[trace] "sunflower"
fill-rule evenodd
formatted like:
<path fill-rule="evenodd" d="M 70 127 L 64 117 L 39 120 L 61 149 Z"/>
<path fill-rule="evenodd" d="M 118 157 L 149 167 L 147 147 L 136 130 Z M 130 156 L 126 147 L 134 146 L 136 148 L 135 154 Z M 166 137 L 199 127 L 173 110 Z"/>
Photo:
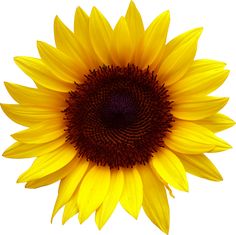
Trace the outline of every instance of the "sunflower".
<path fill-rule="evenodd" d="M 19 177 L 18 182 L 25 182 L 27 188 L 36 188 L 60 181 L 58 195 L 52 215 L 52 220 L 58 210 L 64 207 L 63 224 L 78 212 L 79 223 L 84 222 L 94 211 L 97 227 L 101 229 L 113 212 L 118 202 L 132 217 L 137 218 L 142 207 L 151 221 L 165 233 L 169 232 L 169 210 L 167 192 L 173 196 L 170 186 L 183 191 L 188 191 L 187 172 L 200 177 L 215 181 L 223 180 L 220 174 L 205 154 L 227 150 L 232 146 L 216 136 L 216 132 L 229 128 L 235 123 L 225 115 L 218 113 L 227 103 L 228 98 L 209 96 L 211 92 L 218 88 L 227 78 L 229 71 L 224 69 L 225 63 L 206 59 L 194 60 L 198 41 L 203 28 L 197 28 L 186 32 L 166 43 L 168 29 L 170 18 L 169 11 L 162 13 L 145 30 L 140 14 L 132 0 L 125 16 L 121 17 L 113 30 L 105 17 L 94 7 L 89 17 L 80 7 L 75 11 L 74 32 L 67 28 L 58 17 L 55 18 L 54 27 L 56 48 L 40 41 L 37 44 L 40 58 L 16 57 L 15 62 L 36 84 L 35 89 L 7 82 L 5 84 L 8 91 L 18 104 L 2 104 L 1 107 L 8 117 L 27 128 L 11 136 L 17 141 L 2 154 L 9 158 L 27 158 L 36 157 L 31 167 Z"/>

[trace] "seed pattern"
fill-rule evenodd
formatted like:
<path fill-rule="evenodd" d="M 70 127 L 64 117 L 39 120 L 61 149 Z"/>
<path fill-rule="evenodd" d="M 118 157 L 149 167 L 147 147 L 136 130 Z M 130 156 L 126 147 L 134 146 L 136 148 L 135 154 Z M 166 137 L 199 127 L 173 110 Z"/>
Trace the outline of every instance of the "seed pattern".
<path fill-rule="evenodd" d="M 103 66 L 90 72 L 85 78 L 85 82 L 81 84 L 76 84 L 76 90 L 69 92 L 67 101 L 68 107 L 63 111 L 65 115 L 67 139 L 78 151 L 78 155 L 96 163 L 99 165 L 107 165 L 111 168 L 128 167 L 132 167 L 136 164 L 147 164 L 153 152 L 157 152 L 159 147 L 164 147 L 163 139 L 172 127 L 173 117 L 171 113 L 171 106 L 172 102 L 168 100 L 168 92 L 164 85 L 160 85 L 154 72 L 150 72 L 149 68 L 142 70 L 134 65 L 129 65 L 125 67 L 113 66 Z"/>

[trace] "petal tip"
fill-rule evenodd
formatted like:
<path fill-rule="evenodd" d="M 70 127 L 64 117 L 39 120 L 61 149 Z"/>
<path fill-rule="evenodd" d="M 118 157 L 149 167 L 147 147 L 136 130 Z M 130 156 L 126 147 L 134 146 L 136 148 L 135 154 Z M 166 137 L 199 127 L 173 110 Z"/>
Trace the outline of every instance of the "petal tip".
<path fill-rule="evenodd" d="M 60 19 L 58 15 L 56 15 L 54 19 L 54 22 L 59 21 L 60 21 Z"/>
<path fill-rule="evenodd" d="M 91 15 L 98 14 L 101 12 L 94 6 L 93 6 L 91 11 Z"/>
<path fill-rule="evenodd" d="M 21 177 L 21 176 L 17 179 L 16 183 L 24 183 L 24 178 Z"/>
<path fill-rule="evenodd" d="M 2 154 L 3 157 L 7 157 L 7 152 L 5 150 Z"/>
<path fill-rule="evenodd" d="M 222 175 L 219 173 L 218 172 L 217 181 L 223 181 L 224 180 Z"/>
<path fill-rule="evenodd" d="M 40 49 L 45 46 L 46 43 L 42 41 L 38 40 L 36 42 L 38 50 L 39 49 Z"/>
<path fill-rule="evenodd" d="M 100 224 L 102 223 L 96 221 L 96 224 L 99 231 L 102 229 L 103 225 L 104 224 Z"/>
<path fill-rule="evenodd" d="M 203 27 L 199 27 L 194 30 L 195 34 L 195 37 L 198 38 L 200 37 L 203 31 Z"/>
<path fill-rule="evenodd" d="M 83 215 L 82 216 L 80 212 L 78 218 L 80 224 L 81 224 L 86 220 L 84 216 Z"/>
<path fill-rule="evenodd" d="M 66 221 L 65 219 L 62 219 L 62 225 L 65 225 Z"/>
<path fill-rule="evenodd" d="M 170 20 L 170 10 L 167 10 L 165 11 L 159 15 L 160 17 L 161 15 L 162 19 L 169 22 Z"/>
<path fill-rule="evenodd" d="M 15 56 L 13 59 L 14 61 L 17 65 L 21 63 L 22 61 L 22 57 L 20 56 Z"/>

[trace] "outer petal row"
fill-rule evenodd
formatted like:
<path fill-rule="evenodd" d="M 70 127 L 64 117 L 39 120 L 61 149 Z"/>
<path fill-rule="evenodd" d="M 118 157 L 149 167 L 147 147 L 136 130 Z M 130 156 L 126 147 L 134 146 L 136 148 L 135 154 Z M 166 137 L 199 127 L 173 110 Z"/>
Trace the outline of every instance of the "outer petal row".
<path fill-rule="evenodd" d="M 223 140 L 216 136 L 208 129 L 194 123 L 185 121 L 176 121 L 171 133 L 165 140 L 165 144 L 172 150 L 180 153 L 189 154 L 200 154 L 206 152 L 216 152 L 223 151 L 227 149 L 231 148 L 231 146 Z"/>

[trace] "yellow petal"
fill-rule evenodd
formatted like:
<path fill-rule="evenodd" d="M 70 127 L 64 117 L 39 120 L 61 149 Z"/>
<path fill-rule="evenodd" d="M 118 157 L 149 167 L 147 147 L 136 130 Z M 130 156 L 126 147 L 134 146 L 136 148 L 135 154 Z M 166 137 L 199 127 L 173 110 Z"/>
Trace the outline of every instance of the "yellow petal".
<path fill-rule="evenodd" d="M 173 152 L 169 150 L 164 148 L 160 148 L 153 156 L 151 159 L 150 164 L 156 174 L 160 176 L 166 182 L 177 189 L 185 191 L 188 191 L 188 183 L 185 170 L 182 164 L 178 158 Z"/>
<path fill-rule="evenodd" d="M 112 33 L 112 29 L 109 23 L 103 15 L 94 7 L 92 10 L 89 22 L 89 30 L 91 42 L 94 49 L 97 55 L 102 62 L 103 64 L 108 65 L 112 63 L 110 52 L 110 48 Z"/>
<path fill-rule="evenodd" d="M 166 45 L 165 52 L 165 56 L 167 56 L 172 53 L 172 51 L 176 49 L 176 48 L 182 44 L 186 43 L 196 37 L 196 36 L 199 37 L 203 30 L 203 28 L 199 27 L 201 28 L 195 28 L 187 31 L 179 35 L 173 39 Z"/>
<path fill-rule="evenodd" d="M 110 186 L 108 190 L 108 192 L 103 202 L 96 212 L 96 217 L 95 217 L 98 228 L 101 229 L 107 221 L 111 215 L 115 208 L 117 204 L 118 203 L 123 189 L 124 179 L 123 171 L 120 169 L 118 170 L 111 170 Z"/>
<path fill-rule="evenodd" d="M 55 17 L 54 26 L 54 31 L 56 46 L 57 48 L 69 56 L 70 56 L 76 59 L 81 59 L 80 54 L 81 56 L 81 51 L 73 33 L 72 33 L 70 29 L 65 26 L 58 16 Z"/>
<path fill-rule="evenodd" d="M 61 93 L 37 89 L 19 85 L 17 84 L 5 82 L 6 89 L 7 89 L 9 94 L 11 95 L 14 100 L 21 104 L 25 104 L 34 105 L 45 107 L 59 107 L 59 106 L 63 108 L 65 104 L 65 98 L 63 94 Z"/>
<path fill-rule="evenodd" d="M 135 218 L 137 219 L 140 211 L 143 199 L 143 187 L 141 178 L 137 169 L 135 168 L 126 168 L 128 169 L 123 169 L 124 175 L 124 187 L 120 200 L 120 202 L 123 208 L 131 215 Z"/>
<path fill-rule="evenodd" d="M 203 126 L 207 128 L 213 132 L 218 132 L 224 130 L 233 126 L 234 124 L 235 126 L 235 121 L 234 121 L 225 115 L 218 113 L 210 117 L 200 120 L 196 121 L 195 123 L 196 123 Z"/>
<path fill-rule="evenodd" d="M 191 31 L 174 39 L 169 43 L 167 44 L 163 58 L 163 60 L 158 71 L 157 75 L 158 79 L 162 82 L 167 86 L 168 86 L 174 83 L 184 76 L 185 72 L 186 73 L 193 63 L 197 48 L 197 43 L 202 31 L 202 28 Z"/>
<path fill-rule="evenodd" d="M 30 168 L 20 176 L 17 182 L 20 183 L 35 180 L 43 177 L 57 171 L 65 166 L 71 161 L 72 161 L 75 156 L 77 152 L 74 148 L 74 147 L 68 144 L 65 144 L 65 145 L 61 147 L 53 152 L 44 155 L 39 157 L 35 160 Z"/>
<path fill-rule="evenodd" d="M 88 70 L 84 64 L 78 59 L 74 60 L 59 50 L 53 47 L 46 43 L 38 41 L 37 46 L 38 46 L 38 50 L 41 57 L 45 64 L 47 64 L 50 69 L 52 73 L 59 77 L 59 78 L 65 82 L 70 83 L 78 82 L 79 84 L 85 78 L 82 76 L 88 72 Z"/>
<path fill-rule="evenodd" d="M 63 136 L 59 138 L 58 139 L 45 144 L 26 144 L 18 142 L 14 143 L 14 144 L 7 148 L 3 154 L 4 157 L 11 158 L 29 158 L 37 156 L 40 156 L 51 152 L 65 144 L 66 138 L 67 137 Z"/>
<path fill-rule="evenodd" d="M 78 163 L 79 159 L 80 158 L 74 158 L 71 162 L 64 167 L 57 171 L 42 178 L 27 182 L 25 186 L 27 188 L 35 188 L 33 189 L 40 187 L 52 184 L 62 179 L 68 175 L 68 174 L 74 170 Z"/>
<path fill-rule="evenodd" d="M 164 12 L 155 19 L 146 30 L 144 36 L 142 40 L 142 47 L 139 51 L 138 56 L 140 56 L 140 66 L 142 67 L 146 67 L 153 63 L 161 54 L 161 52 L 164 47 L 166 40 L 169 25 L 170 21 L 170 15 L 169 11 L 165 11 L 167 12 Z"/>
<path fill-rule="evenodd" d="M 62 116 L 61 110 L 56 110 L 56 108 L 51 109 L 44 107 L 37 107 L 30 105 L 7 104 L 6 104 L 1 104 L 1 107 L 4 112 L 10 119 L 19 124 L 25 126 L 30 126 L 46 120 L 58 119 L 60 120 Z"/>
<path fill-rule="evenodd" d="M 132 43 L 128 26 L 126 21 L 124 17 L 121 17 L 116 26 L 115 27 L 112 38 L 112 43 L 111 52 L 113 60 L 118 64 L 116 65 L 124 66 L 128 66 L 126 65 L 130 62 L 131 56 L 132 58 L 133 47 Z"/>
<path fill-rule="evenodd" d="M 178 154 L 178 156 L 183 165 L 187 172 L 188 172 L 199 177 L 205 178 L 206 179 L 215 181 L 219 181 L 223 180 L 223 179 L 216 167 L 214 165 L 204 154 L 194 155 Z"/>
<path fill-rule="evenodd" d="M 227 149 L 231 148 L 231 146 L 223 140 L 216 136 L 209 130 L 201 126 L 191 122 L 183 121 L 176 121 L 170 133 L 165 140 L 165 144 L 172 150 L 180 153 L 193 154 L 200 154 L 206 152 L 216 152 L 223 151 Z"/>
<path fill-rule="evenodd" d="M 104 200 L 109 188 L 110 182 L 110 168 L 105 166 L 94 166 L 85 176 L 81 184 L 79 191 L 77 200 L 77 204 L 79 209 L 79 219 L 80 223 L 82 223 L 101 205 Z"/>
<path fill-rule="evenodd" d="M 97 56 L 92 46 L 90 38 L 89 29 L 89 18 L 87 14 L 79 7 L 78 7 L 75 14 L 74 27 L 75 35 L 78 46 L 80 50 L 80 56 L 83 62 L 87 65 L 89 69 L 93 69 L 97 67 L 103 63 L 100 60 Z"/>
<path fill-rule="evenodd" d="M 29 128 L 11 135 L 14 139 L 20 142 L 31 144 L 38 144 L 47 143 L 57 139 L 65 134 L 65 130 L 64 132 L 65 127 L 63 121 L 59 120 L 58 121 L 53 123 L 52 121 L 45 121 L 38 124 L 36 124 Z"/>
<path fill-rule="evenodd" d="M 192 66 L 182 79 L 177 82 L 168 88 L 170 91 L 171 98 L 175 100 L 181 97 L 196 95 L 206 95 L 217 89 L 220 85 L 221 86 L 228 76 L 229 71 L 224 69 L 225 64 L 221 62 L 208 60 L 196 60 Z"/>
<path fill-rule="evenodd" d="M 215 114 L 225 106 L 228 101 L 228 98 L 210 97 L 206 96 L 201 97 L 197 96 L 198 97 L 193 97 L 179 100 L 174 102 L 172 111 L 171 111 L 174 116 L 180 119 L 187 120 L 197 120 L 206 118 Z"/>
<path fill-rule="evenodd" d="M 68 175 L 63 179 L 61 180 L 58 192 L 58 196 L 53 210 L 51 221 L 52 221 L 54 217 L 60 208 L 66 204 L 71 198 L 78 186 L 86 171 L 88 167 L 89 163 L 86 159 L 81 158 L 76 168 Z"/>
<path fill-rule="evenodd" d="M 65 205 L 62 219 L 62 224 L 65 224 L 66 222 L 67 221 L 76 214 L 78 213 L 77 200 L 78 193 L 76 191 L 68 203 Z"/>
<path fill-rule="evenodd" d="M 63 81 L 53 74 L 51 72 L 47 66 L 39 59 L 28 57 L 16 57 L 14 58 L 15 62 L 22 71 L 32 78 L 34 82 L 40 84 L 40 85 L 49 89 L 61 92 L 67 92 L 73 89 L 73 84 Z"/>
<path fill-rule="evenodd" d="M 168 234 L 169 228 L 170 218 L 170 214 L 167 196 L 166 193 L 164 186 L 158 179 L 153 172 L 150 167 L 151 166 L 145 165 L 147 166 L 140 166 L 139 169 L 140 175 L 142 179 L 143 185 L 143 189 L 144 193 L 143 198 L 143 208 L 145 212 L 152 222 L 161 229 L 164 233 Z"/>
<path fill-rule="evenodd" d="M 134 2 L 132 1 L 131 1 L 128 8 L 127 12 L 125 16 L 126 20 L 130 33 L 131 38 L 134 45 L 135 46 L 138 44 L 144 33 L 144 28 L 141 15 L 140 14 L 136 7 Z"/>
<path fill-rule="evenodd" d="M 89 18 L 85 11 L 80 7 L 79 6 L 76 10 L 74 21 L 74 32 L 76 37 L 81 38 L 81 41 L 86 42 L 90 42 L 89 29 Z"/>

